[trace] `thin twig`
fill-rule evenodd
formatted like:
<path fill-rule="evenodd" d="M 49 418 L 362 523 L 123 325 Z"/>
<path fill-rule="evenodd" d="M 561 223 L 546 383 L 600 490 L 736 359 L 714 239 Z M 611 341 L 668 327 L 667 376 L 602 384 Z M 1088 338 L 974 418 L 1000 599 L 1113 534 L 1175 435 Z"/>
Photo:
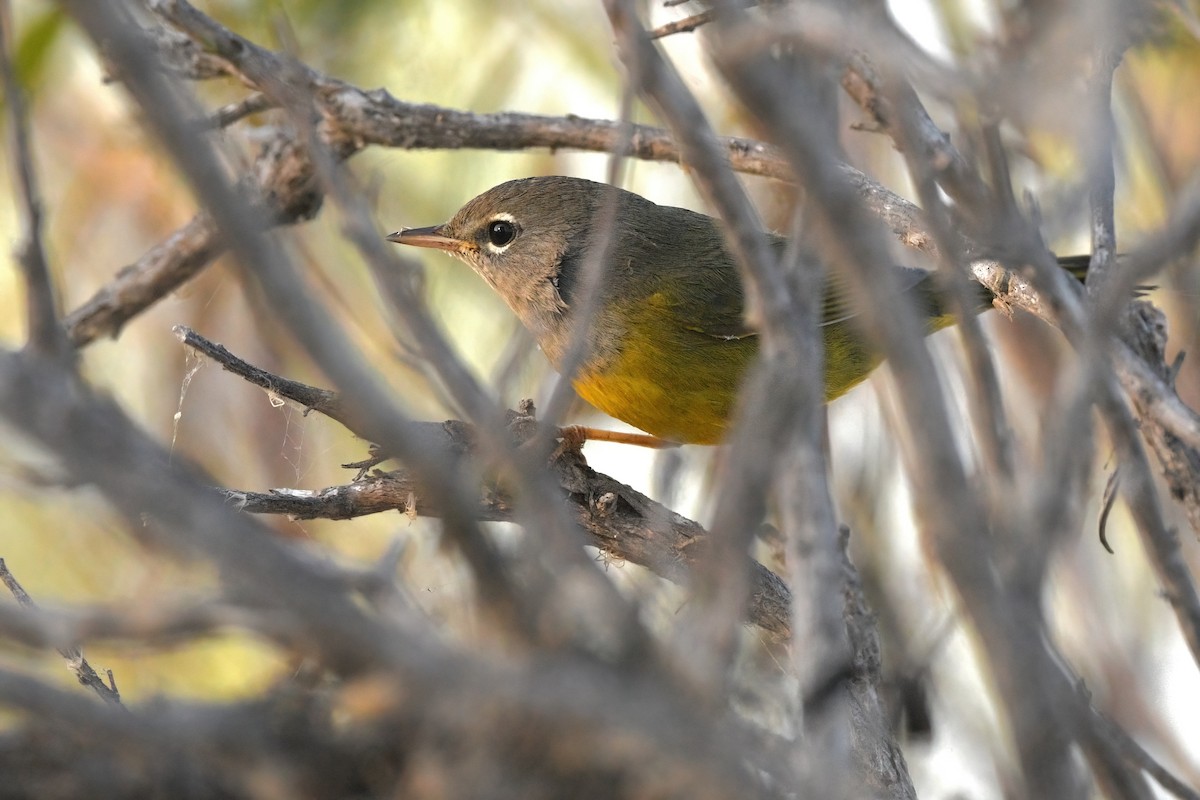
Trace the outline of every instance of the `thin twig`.
<path fill-rule="evenodd" d="M 55 648 L 68 663 L 69 668 L 76 676 L 80 684 L 91 689 L 107 703 L 120 706 L 121 702 L 120 695 L 112 681 L 111 670 L 109 671 L 110 681 L 107 685 L 84 657 L 78 645 L 74 642 L 65 646 L 56 645 Z M 36 604 L 9 569 L 4 559 L 0 557 L 0 582 L 3 582 L 21 606 L 31 609 L 37 609 Z"/>
<path fill-rule="evenodd" d="M 344 425 L 350 425 L 351 421 L 336 394 L 337 393 L 280 377 L 259 368 L 230 353 L 226 348 L 205 338 L 186 326 L 179 325 L 172 328 L 176 335 L 185 346 L 212 359 L 225 370 L 256 386 L 262 388 L 272 395 L 287 398 L 310 410 L 314 410 Z"/>
<path fill-rule="evenodd" d="M 149 644 L 171 646 L 179 642 L 213 634 L 223 629 L 240 627 L 255 632 L 270 631 L 269 618 L 230 604 L 216 597 L 183 605 L 153 605 L 133 614 L 125 607 L 93 607 L 70 611 L 60 609 L 52 612 L 22 602 L 22 610 L 10 610 L 0 604 L 0 631 L 10 639 L 32 647 L 59 647 L 64 640 L 75 643 L 128 641 L 143 645 Z M 0 565 L 0 578 L 9 583 Z"/>
<path fill-rule="evenodd" d="M 219 129 L 227 127 L 247 117 L 267 110 L 273 107 L 273 102 L 260 92 L 254 92 L 236 103 L 232 103 L 217 110 L 206 120 L 206 125 L 214 129 Z"/>
<path fill-rule="evenodd" d="M 1093 711 L 1093 723 L 1101 735 L 1110 741 L 1112 747 L 1130 766 L 1143 771 L 1150 776 L 1167 792 L 1183 800 L 1200 800 L 1200 791 L 1186 784 L 1156 759 L 1143 747 L 1121 726 L 1114 720 L 1098 711 Z"/>
<path fill-rule="evenodd" d="M 18 82 L 11 59 L 12 19 L 10 3 L 6 0 L 0 4 L 0 73 L 4 87 L 15 176 L 23 221 L 23 239 L 18 251 L 26 292 L 26 311 L 29 347 L 48 356 L 68 361 L 72 359 L 74 351 L 58 319 L 58 305 L 42 241 L 42 211 L 29 132 L 29 122 L 24 93 Z"/>
<path fill-rule="evenodd" d="M 678 20 L 664 24 L 648 32 L 649 38 L 657 39 L 677 33 L 692 32 L 704 25 L 714 20 L 716 16 L 714 11 L 709 10 Z"/>

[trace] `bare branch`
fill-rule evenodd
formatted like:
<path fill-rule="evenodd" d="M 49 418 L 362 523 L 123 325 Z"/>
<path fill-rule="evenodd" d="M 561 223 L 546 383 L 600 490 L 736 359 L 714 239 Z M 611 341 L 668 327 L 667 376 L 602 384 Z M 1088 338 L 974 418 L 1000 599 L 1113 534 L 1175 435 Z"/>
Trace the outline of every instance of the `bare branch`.
<path fill-rule="evenodd" d="M 239 627 L 254 631 L 271 630 L 263 616 L 215 598 L 176 606 L 152 606 L 132 615 L 123 607 L 99 607 L 68 611 L 61 610 L 51 611 L 24 604 L 20 611 L 0 604 L 0 632 L 9 639 L 33 647 L 52 647 L 59 649 L 66 643 L 130 641 L 143 645 L 171 646 L 181 641 L 212 634 L 223 629 Z M 95 691 L 108 700 L 107 689 L 100 682 Z"/>
<path fill-rule="evenodd" d="M 231 353 L 224 347 L 201 336 L 186 326 L 175 326 L 174 331 L 184 345 L 208 357 L 220 365 L 223 369 L 272 394 L 292 400 L 308 410 L 314 410 L 347 426 L 352 423 L 334 392 L 282 378 L 252 365 Z"/>
<path fill-rule="evenodd" d="M 692 32 L 715 18 L 715 12 L 709 10 L 662 25 L 647 33 L 652 40 L 679 33 Z"/>
<path fill-rule="evenodd" d="M 86 659 L 74 638 L 69 639 L 59 638 L 60 643 L 53 646 L 68 663 L 69 668 L 76 676 L 80 684 L 91 689 L 109 704 L 122 705 L 119 693 L 111 682 L 111 671 L 109 671 L 110 684 L 105 684 Z M 37 609 L 36 604 L 10 571 L 4 559 L 0 557 L 0 579 L 14 596 L 20 605 L 28 609 Z"/>

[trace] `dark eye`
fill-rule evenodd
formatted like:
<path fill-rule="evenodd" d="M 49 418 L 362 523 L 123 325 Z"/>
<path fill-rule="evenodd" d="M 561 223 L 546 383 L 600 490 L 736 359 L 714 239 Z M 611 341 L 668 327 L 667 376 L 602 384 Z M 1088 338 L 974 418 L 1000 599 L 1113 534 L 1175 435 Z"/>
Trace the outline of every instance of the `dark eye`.
<path fill-rule="evenodd" d="M 489 223 L 487 227 L 487 235 L 490 243 L 496 247 L 504 247 L 513 241 L 517 233 L 517 229 L 515 224 L 507 220 L 497 219 Z"/>

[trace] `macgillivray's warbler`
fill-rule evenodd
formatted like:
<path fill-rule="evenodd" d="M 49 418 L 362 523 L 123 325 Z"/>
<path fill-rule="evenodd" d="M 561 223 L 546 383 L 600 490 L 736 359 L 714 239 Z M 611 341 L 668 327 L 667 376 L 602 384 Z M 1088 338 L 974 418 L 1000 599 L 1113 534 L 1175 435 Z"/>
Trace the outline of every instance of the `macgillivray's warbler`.
<path fill-rule="evenodd" d="M 741 381 L 757 352 L 757 335 L 745 322 L 742 284 L 717 220 L 694 211 L 659 205 L 634 193 L 584 179 L 552 176 L 513 180 L 497 186 L 470 200 L 445 224 L 396 232 L 386 238 L 402 244 L 441 249 L 465 262 L 481 275 L 515 312 L 557 370 L 570 347 L 586 259 L 607 232 L 600 221 L 606 202 L 616 202 L 607 262 L 594 315 L 587 330 L 584 355 L 573 382 L 578 394 L 598 409 L 658 437 L 678 443 L 717 444 L 728 425 Z M 848 303 L 836 283 L 827 280 L 823 310 L 826 400 L 833 400 L 863 380 L 880 360 L 855 329 Z M 953 323 L 928 271 L 901 266 L 905 286 L 932 331 Z M 769 233 L 772 245 L 782 251 L 787 239 Z M 979 285 L 981 307 L 990 302 L 991 294 Z"/>

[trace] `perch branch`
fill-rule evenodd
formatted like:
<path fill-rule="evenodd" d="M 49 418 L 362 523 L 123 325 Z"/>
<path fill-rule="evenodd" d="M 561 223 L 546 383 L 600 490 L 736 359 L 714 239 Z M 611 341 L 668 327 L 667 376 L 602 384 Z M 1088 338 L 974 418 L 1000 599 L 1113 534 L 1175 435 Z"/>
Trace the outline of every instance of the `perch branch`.
<path fill-rule="evenodd" d="M 708 535 L 703 527 L 604 474 L 592 470 L 577 450 L 563 449 L 549 465 L 577 521 L 589 537 L 590 543 L 613 557 L 638 564 L 674 582 L 685 582 L 690 567 L 706 552 Z M 225 497 L 235 506 L 253 513 L 285 514 L 302 519 L 322 518 L 345 519 L 392 510 L 441 517 L 444 504 L 426 491 L 409 472 L 374 473 L 346 485 L 314 491 L 278 489 L 263 493 L 226 490 Z M 353 425 L 341 416 L 337 394 L 277 377 L 247 364 L 224 348 L 187 329 L 176 328 L 183 344 L 213 359 L 224 368 L 284 398 L 326 414 L 354 430 Z M 780 578 L 757 562 L 749 563 L 753 581 L 749 620 L 780 640 L 790 635 L 790 593 Z M 475 454 L 477 435 L 471 426 L 456 420 L 443 423 L 409 422 L 405 433 L 422 449 L 442 453 L 453 462 Z M 515 521 L 515 501 L 494 487 L 481 494 L 472 511 L 480 521 Z M 532 419 L 513 416 L 509 426 L 523 438 L 532 437 L 534 431 L 519 424 Z"/>

